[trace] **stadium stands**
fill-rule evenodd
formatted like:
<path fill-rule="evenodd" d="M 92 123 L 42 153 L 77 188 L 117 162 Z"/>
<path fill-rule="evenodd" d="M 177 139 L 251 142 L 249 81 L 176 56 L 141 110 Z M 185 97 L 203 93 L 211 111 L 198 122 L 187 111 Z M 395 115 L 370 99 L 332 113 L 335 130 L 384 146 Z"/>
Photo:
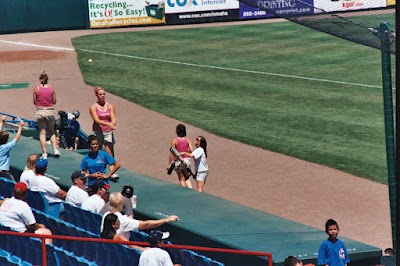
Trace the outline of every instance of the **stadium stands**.
<path fill-rule="evenodd" d="M 9 235 L 2 235 L 2 241 L 0 241 L 0 250 L 5 250 L 1 253 L 6 257 L 7 261 L 10 259 L 19 264 L 8 264 L 11 265 L 19 265 L 23 266 L 36 265 L 42 265 L 42 252 L 41 241 L 37 238 Z M 68 266 L 72 265 L 83 266 L 94 266 L 98 264 L 90 262 L 83 258 L 78 258 L 73 254 L 65 251 L 61 248 L 47 244 L 46 249 L 47 261 L 48 265 L 55 265 Z M 0 224 L 0 231 L 11 231 L 13 230 Z M 1 263 L 0 265 L 7 265 L 6 261 L 5 264 Z M 12 255 L 10 257 L 6 254 Z"/>
<path fill-rule="evenodd" d="M 55 217 L 59 217 L 61 203 L 48 203 L 47 198 L 46 200 L 44 196 L 41 192 L 37 192 L 31 191 L 29 190 L 28 194 L 27 195 L 27 201 L 28 203 L 31 207 L 44 212 L 51 215 Z M 4 198 L 8 197 L 12 197 L 13 190 L 15 183 L 15 182 L 10 180 L 3 177 L 0 177 L 0 196 L 3 196 Z"/>
<path fill-rule="evenodd" d="M 8 252 L 4 250 L 0 249 L 0 265 L 5 266 L 16 266 L 14 265 L 23 266 L 32 266 L 32 264 L 22 260 L 22 259 L 16 256 L 15 256 Z"/>
<path fill-rule="evenodd" d="M 65 219 L 66 221 L 74 224 L 74 225 L 82 228 L 97 235 L 100 235 L 100 228 L 102 217 L 101 215 L 87 210 L 83 210 L 82 208 L 74 206 L 68 203 L 64 203 L 64 208 L 65 214 L 64 212 Z"/>

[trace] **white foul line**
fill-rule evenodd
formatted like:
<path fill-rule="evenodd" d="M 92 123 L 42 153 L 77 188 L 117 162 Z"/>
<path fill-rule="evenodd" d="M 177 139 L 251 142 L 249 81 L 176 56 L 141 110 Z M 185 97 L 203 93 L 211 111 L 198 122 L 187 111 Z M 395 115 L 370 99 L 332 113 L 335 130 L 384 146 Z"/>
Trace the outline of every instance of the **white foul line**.
<path fill-rule="evenodd" d="M 12 44 L 24 46 L 36 47 L 41 48 L 52 50 L 59 50 L 72 51 L 76 51 L 72 48 L 67 48 L 63 47 L 51 46 L 39 45 L 30 43 L 18 42 L 2 40 L 0 40 L 0 42 Z"/>
<path fill-rule="evenodd" d="M 348 85 L 375 88 L 381 88 L 381 86 L 363 84 L 331 80 L 305 77 L 301 76 L 282 74 L 267 72 L 247 70 L 232 68 L 221 67 L 209 65 L 198 64 L 167 60 L 128 55 L 113 53 L 92 50 L 84 49 L 79 49 L 77 50 L 88 52 L 120 57 L 132 58 L 140 60 L 153 61 L 181 65 L 204 68 L 216 69 L 220 70 L 238 72 L 255 74 L 284 77 L 287 78 L 300 79 L 314 81 Z M 0 40 L 0 42 L 8 43 L 13 44 L 24 46 L 29 46 L 43 48 L 52 50 L 56 50 L 75 51 L 73 48 L 69 48 L 53 46 L 46 46 L 28 43 Z"/>

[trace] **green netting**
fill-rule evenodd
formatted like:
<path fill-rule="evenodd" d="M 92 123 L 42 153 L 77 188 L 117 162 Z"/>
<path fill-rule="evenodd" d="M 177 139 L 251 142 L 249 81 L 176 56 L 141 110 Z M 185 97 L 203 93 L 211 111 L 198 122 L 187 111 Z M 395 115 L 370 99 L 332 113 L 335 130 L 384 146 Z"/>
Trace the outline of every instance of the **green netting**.
<path fill-rule="evenodd" d="M 284 18 L 291 21 L 322 32 L 364 45 L 379 49 L 385 50 L 395 54 L 395 42 L 394 38 L 395 26 L 395 6 L 383 7 L 387 3 L 377 0 L 349 0 L 333 1 L 327 0 L 323 1 L 303 0 L 240 0 L 240 2 L 267 12 L 277 17 Z M 381 35 L 377 32 L 379 25 L 384 22 L 387 22 L 390 30 Z M 381 46 L 381 40 L 383 36 L 387 38 L 389 45 Z M 380 8 L 368 8 L 368 6 L 378 7 Z M 339 11 L 329 11 L 333 9 L 339 9 Z M 365 5 L 360 7 L 356 5 Z"/>

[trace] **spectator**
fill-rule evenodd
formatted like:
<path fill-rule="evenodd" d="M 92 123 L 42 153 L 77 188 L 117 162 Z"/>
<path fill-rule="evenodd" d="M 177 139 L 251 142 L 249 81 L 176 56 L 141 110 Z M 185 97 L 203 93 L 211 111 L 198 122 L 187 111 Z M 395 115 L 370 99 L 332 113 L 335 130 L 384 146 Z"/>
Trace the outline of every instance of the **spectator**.
<path fill-rule="evenodd" d="M 58 134 L 60 138 L 59 142 L 61 147 L 67 150 L 76 150 L 78 149 L 79 139 L 78 134 L 80 130 L 80 125 L 78 121 L 76 120 L 80 117 L 80 112 L 76 110 L 71 113 L 68 113 L 68 118 L 67 122 L 68 124 L 67 128 L 63 129 L 62 130 L 62 131 L 58 130 Z"/>
<path fill-rule="evenodd" d="M 106 239 L 112 239 L 118 241 L 128 241 L 130 240 L 121 235 L 117 234 L 117 231 L 120 227 L 120 221 L 118 220 L 118 216 L 112 213 L 110 213 L 105 217 L 104 222 L 104 227 L 102 232 L 101 233 L 100 237 Z M 129 245 L 129 247 L 137 249 L 142 252 L 143 251 L 148 248 L 144 248 L 136 245 Z"/>
<path fill-rule="evenodd" d="M 288 256 L 285 260 L 285 265 L 283 266 L 303 266 L 303 265 L 303 263 L 295 257 L 293 256 Z M 316 266 L 313 264 L 307 264 L 305 265 L 304 266 Z"/>
<path fill-rule="evenodd" d="M 180 154 L 185 154 L 194 159 L 195 163 L 195 173 L 196 171 L 195 177 L 197 185 L 197 190 L 200 192 L 204 192 L 204 187 L 208 174 L 208 170 L 209 170 L 207 162 L 207 143 L 205 138 L 201 136 L 197 136 L 194 142 L 196 148 L 192 153 L 184 152 Z"/>
<path fill-rule="evenodd" d="M 395 254 L 394 249 L 392 248 L 386 248 L 384 251 L 384 256 L 394 256 Z"/>
<path fill-rule="evenodd" d="M 36 162 L 35 173 L 35 177 L 29 180 L 29 190 L 34 191 L 42 192 L 49 203 L 62 202 L 62 199 L 65 199 L 67 193 L 63 190 L 50 178 L 45 176 L 46 172 L 48 168 L 48 160 L 41 158 Z"/>
<path fill-rule="evenodd" d="M 110 204 L 109 207 L 109 211 L 104 214 L 101 225 L 101 232 L 103 229 L 104 219 L 109 213 L 113 213 L 118 216 L 120 223 L 120 227 L 117 231 L 117 233 L 123 236 L 128 239 L 130 238 L 130 231 L 135 230 L 141 230 L 152 229 L 160 226 L 166 223 L 177 221 L 179 217 L 175 215 L 168 216 L 168 217 L 157 220 L 144 220 L 146 221 L 132 219 L 121 213 L 123 206 L 123 195 L 119 192 L 112 192 L 109 199 Z"/>
<path fill-rule="evenodd" d="M 178 124 L 176 127 L 176 131 L 177 137 L 172 140 L 171 146 L 177 149 L 180 153 L 185 152 L 192 152 L 193 150 L 191 141 L 186 137 L 186 127 L 182 124 Z M 179 180 L 180 186 L 192 188 L 191 180 L 183 174 L 182 169 L 181 162 L 175 158 L 171 152 L 169 156 L 169 161 L 167 167 L 167 171 L 170 167 L 174 160 L 175 162 L 175 170 L 177 174 Z M 186 166 L 190 168 L 190 157 L 187 155 L 181 155 L 182 159 L 183 159 Z"/>
<path fill-rule="evenodd" d="M 94 181 L 90 187 L 92 194 L 82 205 L 82 209 L 91 211 L 95 213 L 100 213 L 101 209 L 103 208 L 105 204 L 108 200 L 109 192 L 110 185 L 105 183 L 104 180 L 99 179 L 95 181 Z"/>
<path fill-rule="evenodd" d="M 132 218 L 134 217 L 132 204 L 131 199 L 133 195 L 134 191 L 133 187 L 129 185 L 125 185 L 122 190 L 121 194 L 123 195 L 123 208 L 121 212 L 123 214 L 124 214 L 129 217 Z M 110 202 L 108 201 L 104 206 L 100 212 L 100 214 L 102 214 L 106 213 L 109 209 Z"/>
<path fill-rule="evenodd" d="M 82 204 L 89 199 L 89 195 L 88 194 L 85 190 L 86 178 L 87 177 L 85 173 L 81 171 L 74 171 L 76 172 L 72 173 L 71 178 L 73 184 L 67 192 L 66 201 L 72 205 L 79 207 L 81 207 Z"/>
<path fill-rule="evenodd" d="M 36 176 L 35 175 L 36 162 L 39 160 L 40 156 L 39 154 L 32 154 L 28 156 L 25 168 L 20 177 L 20 182 L 22 182 L 26 183 L 29 188 L 29 181 Z"/>
<path fill-rule="evenodd" d="M 38 234 L 49 235 L 53 233 L 42 224 L 37 223 L 30 207 L 26 202 L 26 196 L 28 189 L 26 184 L 22 182 L 19 182 L 15 184 L 13 192 L 13 197 L 5 201 L 0 207 L 0 222 L 5 226 L 10 227 L 19 232 L 26 232 Z M 46 239 L 46 244 L 51 244 L 53 239 Z"/>
<path fill-rule="evenodd" d="M 318 256 L 318 265 L 335 266 L 343 266 L 347 265 L 350 261 L 346 248 L 343 242 L 339 238 L 338 240 L 339 227 L 336 221 L 332 219 L 328 219 L 325 225 L 325 231 L 329 236 L 327 240 L 323 241 L 319 249 Z"/>
<path fill-rule="evenodd" d="M 120 164 L 109 154 L 99 148 L 99 143 L 97 137 L 93 135 L 88 136 L 88 141 L 90 148 L 89 153 L 84 156 L 81 163 L 81 168 L 88 176 L 88 187 L 95 181 L 93 180 L 102 179 L 107 184 L 109 183 L 108 179 L 111 179 L 112 181 L 116 181 L 119 179 L 110 177 L 120 168 Z M 110 172 L 106 175 L 107 165 L 110 169 Z"/>
<path fill-rule="evenodd" d="M 285 266 L 301 266 L 303 265 L 301 261 L 299 261 L 296 257 L 292 256 L 288 256 L 285 260 Z"/>
<path fill-rule="evenodd" d="M 162 232 L 158 230 L 153 230 L 149 233 L 148 240 L 151 248 L 143 251 L 140 257 L 138 266 L 148 266 L 152 265 L 165 266 L 180 266 L 180 264 L 173 264 L 170 256 L 168 252 L 162 249 L 161 248 L 163 244 L 163 240 L 170 236 L 170 232 Z"/>
<path fill-rule="evenodd" d="M 116 115 L 114 106 L 108 102 L 106 102 L 106 95 L 105 91 L 102 87 L 96 86 L 94 90 L 97 97 L 97 102 L 93 104 L 90 108 L 90 114 L 93 120 L 93 131 L 99 141 L 100 147 L 101 150 L 103 145 L 105 146 L 105 150 L 112 156 L 114 157 L 114 146 L 115 142 L 114 133 L 113 133 L 116 128 Z"/>
<path fill-rule="evenodd" d="M 0 131 L 0 176 L 15 181 L 15 179 L 11 173 L 10 170 L 10 151 L 14 148 L 16 144 L 19 140 L 21 136 L 22 130 L 23 125 L 24 127 L 24 123 L 22 120 L 19 125 L 18 130 L 13 140 L 7 143 L 7 142 L 9 138 L 9 133 L 6 131 Z M 3 116 L 1 121 L 0 129 L 1 129 L 4 122 L 5 122 L 6 118 L 7 117 Z"/>
<path fill-rule="evenodd" d="M 54 107 L 56 103 L 56 94 L 54 89 L 52 85 L 48 84 L 48 74 L 44 71 L 40 74 L 39 79 L 41 84 L 33 89 L 33 102 L 36 107 L 35 118 L 39 132 L 39 136 L 42 153 L 42 158 L 47 160 L 46 134 L 50 135 L 50 141 L 53 147 L 55 158 L 60 157 L 60 153 L 57 147 L 56 137 L 54 132 L 55 122 L 55 112 Z"/>

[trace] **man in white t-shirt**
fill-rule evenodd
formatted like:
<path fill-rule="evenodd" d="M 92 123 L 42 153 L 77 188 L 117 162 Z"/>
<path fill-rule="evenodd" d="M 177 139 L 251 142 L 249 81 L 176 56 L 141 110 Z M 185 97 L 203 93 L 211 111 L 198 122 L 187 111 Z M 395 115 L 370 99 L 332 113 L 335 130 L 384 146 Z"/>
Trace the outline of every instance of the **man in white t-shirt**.
<path fill-rule="evenodd" d="M 79 207 L 87 200 L 89 199 L 89 195 L 88 194 L 85 190 L 86 178 L 87 178 L 86 174 L 82 171 L 79 170 L 72 173 L 71 178 L 73 184 L 68 191 L 67 195 L 65 200 L 72 205 Z"/>
<path fill-rule="evenodd" d="M 138 266 L 180 266 L 180 264 L 173 264 L 170 256 L 168 252 L 162 249 L 163 240 L 170 236 L 170 232 L 162 232 L 158 230 L 153 230 L 149 233 L 148 240 L 151 248 L 143 251 L 140 257 Z"/>
<path fill-rule="evenodd" d="M 35 173 L 35 177 L 30 179 L 29 188 L 31 191 L 35 191 L 42 192 L 44 196 L 48 201 L 49 203 L 60 202 L 66 197 L 67 193 L 58 186 L 55 181 L 45 176 L 46 172 L 48 168 L 48 163 L 47 159 L 40 158 L 36 163 Z"/>
<path fill-rule="evenodd" d="M 52 235 L 51 231 L 42 224 L 37 223 L 30 207 L 26 202 L 26 196 L 28 189 L 26 183 L 22 182 L 19 182 L 15 184 L 13 192 L 13 197 L 2 202 L 0 209 L 0 223 L 7 227 L 13 228 L 15 231 L 22 232 L 29 232 L 39 234 Z M 52 243 L 52 239 L 47 239 L 45 243 Z"/>
<path fill-rule="evenodd" d="M 101 209 L 103 208 L 105 204 L 108 200 L 109 192 L 110 185 L 105 183 L 102 179 L 98 179 L 94 181 L 90 187 L 91 189 L 94 193 L 93 195 L 89 197 L 89 199 L 84 202 L 81 207 L 82 209 L 91 211 L 96 213 L 100 213 Z"/>

